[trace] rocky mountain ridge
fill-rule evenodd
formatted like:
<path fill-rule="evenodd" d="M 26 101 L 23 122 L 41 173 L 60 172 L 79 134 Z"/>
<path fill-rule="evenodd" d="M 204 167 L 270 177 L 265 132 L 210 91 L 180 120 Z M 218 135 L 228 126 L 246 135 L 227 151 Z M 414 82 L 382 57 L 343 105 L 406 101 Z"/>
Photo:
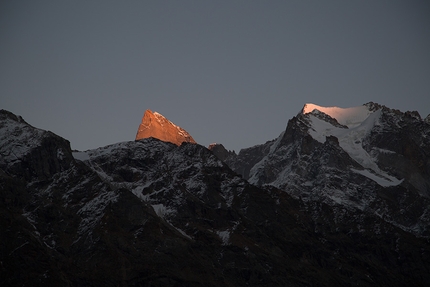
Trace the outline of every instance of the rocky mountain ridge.
<path fill-rule="evenodd" d="M 333 206 L 337 205 L 372 213 L 408 231 L 420 236 L 429 236 L 430 216 L 430 159 L 430 125 L 415 112 L 400 112 L 375 103 L 369 103 L 359 107 L 346 109 L 321 107 L 311 104 L 306 105 L 298 115 L 289 121 L 286 130 L 276 139 L 257 146 L 241 150 L 238 155 L 231 155 L 224 160 L 227 164 L 251 183 L 261 186 L 270 185 L 281 189 L 295 197 L 306 201 L 323 201 Z"/>
<path fill-rule="evenodd" d="M 421 139 L 418 131 L 428 136 L 428 126 L 422 125 L 411 113 L 411 118 L 400 120 L 405 114 L 381 113 L 379 120 L 383 125 L 371 130 L 362 142 L 365 150 L 379 159 L 377 165 L 384 172 L 403 181 L 397 185 L 384 186 L 357 171 L 366 169 L 341 147 L 339 137 L 330 134 L 322 144 L 308 133 L 314 120 L 329 119 L 323 114 L 301 114 L 291 120 L 279 138 L 262 145 L 243 150 L 238 154 L 213 147 L 211 151 L 197 144 L 183 143 L 179 146 L 152 138 L 120 143 L 88 151 L 71 151 L 69 142 L 54 134 L 32 127 L 21 118 L 6 111 L 0 111 L 0 223 L 3 231 L 0 235 L 0 285 L 5 286 L 40 285 L 75 286 L 341 286 L 405 285 L 426 286 L 430 279 L 430 245 L 424 210 L 426 202 L 426 158 L 417 161 L 417 155 L 426 156 L 426 139 Z M 385 137 L 392 133 L 395 138 L 405 133 L 403 142 L 385 144 Z M 393 158 L 406 168 L 399 171 L 386 167 Z M 370 146 L 395 151 L 397 155 L 373 152 Z M 396 126 L 416 128 L 414 137 Z M 414 142 L 420 149 L 407 148 Z M 215 156 L 224 155 L 223 162 Z"/>
<path fill-rule="evenodd" d="M 143 117 L 138 129 L 135 140 L 139 140 L 144 138 L 148 138 L 152 137 L 164 141 L 173 143 L 179 146 L 184 142 L 196 143 L 189 133 L 182 128 L 176 125 L 170 121 L 162 115 L 156 112 L 152 112 L 151 110 L 146 110 Z"/>

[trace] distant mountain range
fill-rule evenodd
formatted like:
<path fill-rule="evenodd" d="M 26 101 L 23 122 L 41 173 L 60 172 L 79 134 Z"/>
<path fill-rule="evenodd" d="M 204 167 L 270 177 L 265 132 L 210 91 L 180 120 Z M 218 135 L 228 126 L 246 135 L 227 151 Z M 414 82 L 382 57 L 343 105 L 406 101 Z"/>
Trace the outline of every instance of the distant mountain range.
<path fill-rule="evenodd" d="M 430 117 L 422 119 L 417 112 L 402 112 L 374 103 L 352 108 L 322 107 L 308 103 L 289 123 L 279 137 L 263 144 L 243 149 L 238 154 L 228 150 L 221 144 L 213 144 L 207 148 L 197 144 L 187 132 L 158 113 L 146 111 L 134 141 L 124 142 L 88 151 L 72 151 L 68 141 L 50 132 L 33 127 L 20 117 L 4 110 L 0 110 L 0 241 L 0 286 L 317 286 L 427 286 L 430 276 Z"/>

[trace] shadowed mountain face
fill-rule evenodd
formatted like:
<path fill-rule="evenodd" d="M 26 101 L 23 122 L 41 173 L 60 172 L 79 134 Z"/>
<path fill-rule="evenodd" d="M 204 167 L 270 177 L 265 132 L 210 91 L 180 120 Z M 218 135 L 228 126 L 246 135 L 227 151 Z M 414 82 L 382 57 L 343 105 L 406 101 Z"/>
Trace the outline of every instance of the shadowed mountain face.
<path fill-rule="evenodd" d="M 152 137 L 166 142 L 170 142 L 180 146 L 183 142 L 196 143 L 189 133 L 180 127 L 174 124 L 159 113 L 146 110 L 142 119 L 142 121 L 138 129 L 135 140 L 138 140 Z"/>
<path fill-rule="evenodd" d="M 184 143 L 179 146 L 152 138 L 114 144 L 85 152 L 71 151 L 69 142 L 54 134 L 32 127 L 21 118 L 5 111 L 0 111 L 0 262 L 0 286 L 321 286 L 426 286 L 430 280 L 430 243 L 425 226 L 426 216 L 422 209 L 426 203 L 425 184 L 419 176 L 408 176 L 408 172 L 425 173 L 428 156 L 420 149 L 403 148 L 418 140 L 410 135 L 398 143 L 384 144 L 378 136 L 365 143 L 386 150 L 407 152 L 395 158 L 404 168 L 398 174 L 387 168 L 390 158 L 383 157 L 377 162 L 379 169 L 372 176 L 358 172 L 366 169 L 341 146 L 348 138 L 344 122 L 337 125 L 333 119 L 317 112 L 293 118 L 279 139 L 235 154 L 227 151 L 221 146 L 211 146 L 213 152 L 197 144 Z M 309 134 L 309 123 L 317 119 L 331 122 L 338 136 L 330 134 L 322 144 Z M 411 119 L 396 123 L 400 126 L 415 126 L 428 136 L 427 127 Z M 234 172 L 225 162 L 235 167 L 245 162 L 246 177 Z M 398 130 L 383 129 L 397 138 Z M 392 185 L 380 186 L 382 176 Z M 380 117 L 380 123 L 395 119 Z M 297 174 L 287 173 L 286 166 Z M 426 141 L 416 143 L 425 147 Z M 418 226 L 414 230 L 404 226 Z"/>

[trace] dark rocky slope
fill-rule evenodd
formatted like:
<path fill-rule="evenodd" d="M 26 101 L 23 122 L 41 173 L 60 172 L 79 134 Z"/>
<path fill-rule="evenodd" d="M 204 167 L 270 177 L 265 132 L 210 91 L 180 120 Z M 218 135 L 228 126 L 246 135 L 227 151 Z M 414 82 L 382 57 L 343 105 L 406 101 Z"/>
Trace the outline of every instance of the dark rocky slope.
<path fill-rule="evenodd" d="M 94 150 L 72 153 L 68 142 L 51 133 L 34 128 L 12 114 L 2 111 L 0 115 L 0 194 L 1 245 L 0 250 L 0 285 L 5 286 L 277 286 L 347 286 L 404 285 L 425 286 L 430 279 L 430 245 L 427 238 L 418 237 L 375 215 L 321 201 L 310 204 L 275 187 L 262 188 L 250 184 L 214 156 L 212 152 L 199 145 L 186 143 L 179 146 L 153 139 L 121 143 Z"/>

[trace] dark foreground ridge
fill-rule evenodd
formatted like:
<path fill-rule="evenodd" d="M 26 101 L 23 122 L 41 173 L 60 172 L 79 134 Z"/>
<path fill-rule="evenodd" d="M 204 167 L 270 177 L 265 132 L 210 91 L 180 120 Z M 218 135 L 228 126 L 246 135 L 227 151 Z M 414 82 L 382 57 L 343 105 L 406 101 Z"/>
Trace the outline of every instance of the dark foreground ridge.
<path fill-rule="evenodd" d="M 20 118 L 6 111 L 0 111 L 0 242 L 0 286 L 376 286 L 426 286 L 430 280 L 430 245 L 428 235 L 428 213 L 423 214 L 428 206 L 428 187 L 415 187 L 417 177 L 426 176 L 429 168 L 428 139 L 408 148 L 416 138 L 385 129 L 381 134 L 403 139 L 398 150 L 407 150 L 404 156 L 412 161 L 404 174 L 413 167 L 418 174 L 405 179 L 400 185 L 383 187 L 356 173 L 349 173 L 349 167 L 360 168 L 351 158 L 346 157 L 332 137 L 322 144 L 307 136 L 305 122 L 299 116 L 292 119 L 281 139 L 234 154 L 222 152 L 225 162 L 217 158 L 213 152 L 198 144 L 184 143 L 179 146 L 152 138 L 120 143 L 84 152 L 72 152 L 68 141 L 52 133 L 32 127 Z M 259 169 L 249 165 L 262 157 L 288 150 L 293 145 L 297 145 L 295 155 L 272 163 Z M 275 180 L 288 162 L 292 161 L 299 179 L 294 186 Z M 338 203 L 328 200 L 331 190 L 343 190 L 350 200 Z M 413 125 L 429 139 L 429 124 L 420 119 L 420 125 Z M 357 207 L 364 197 L 369 198 L 370 205 L 361 209 Z M 376 137 L 369 144 L 382 145 L 381 137 Z M 414 165 L 416 152 L 421 156 L 420 164 Z M 408 230 L 407 226 L 415 226 L 421 230 Z M 277 149 L 268 146 L 278 141 Z M 281 177 L 291 180 L 292 173 Z M 355 197 L 360 190 L 362 198 Z"/>

